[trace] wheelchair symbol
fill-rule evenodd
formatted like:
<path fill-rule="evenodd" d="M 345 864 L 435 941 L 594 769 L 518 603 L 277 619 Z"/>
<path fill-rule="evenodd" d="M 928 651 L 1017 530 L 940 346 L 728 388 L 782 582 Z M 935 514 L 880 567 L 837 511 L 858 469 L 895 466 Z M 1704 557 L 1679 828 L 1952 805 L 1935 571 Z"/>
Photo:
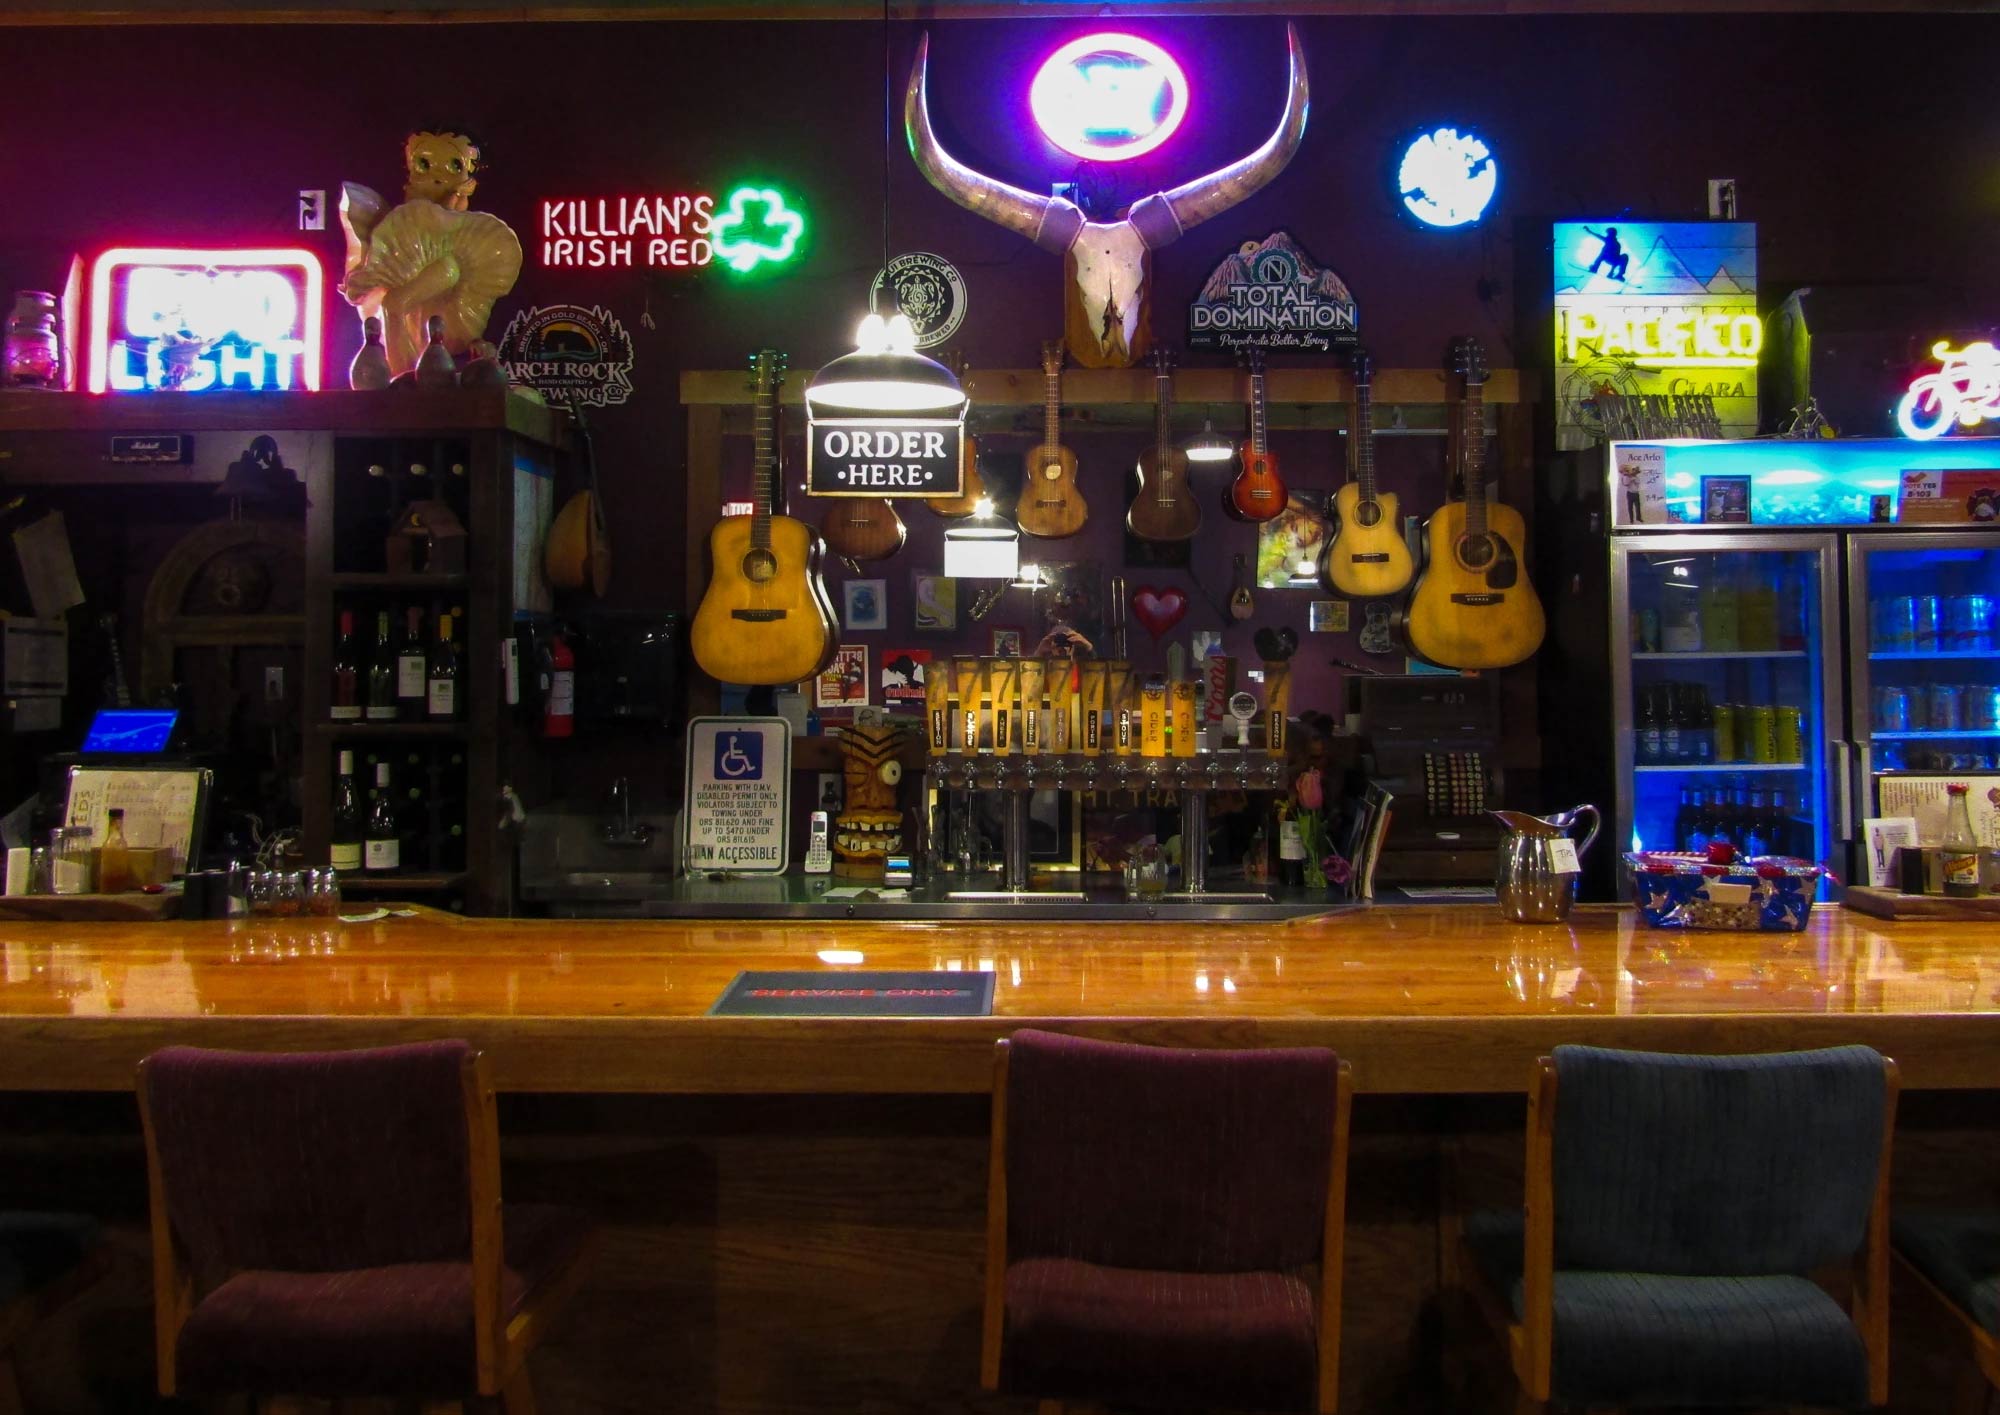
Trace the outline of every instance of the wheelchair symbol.
<path fill-rule="evenodd" d="M 755 734 L 738 734 L 730 733 L 717 739 L 714 770 L 716 778 L 726 780 L 761 779 L 762 736 Z"/>

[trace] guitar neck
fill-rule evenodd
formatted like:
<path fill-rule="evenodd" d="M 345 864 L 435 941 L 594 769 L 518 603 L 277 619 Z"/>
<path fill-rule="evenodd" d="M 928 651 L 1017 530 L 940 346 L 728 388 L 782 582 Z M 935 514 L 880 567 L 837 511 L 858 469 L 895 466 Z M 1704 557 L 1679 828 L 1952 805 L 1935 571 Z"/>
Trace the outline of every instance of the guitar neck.
<path fill-rule="evenodd" d="M 1045 427 L 1044 444 L 1052 448 L 1059 445 L 1061 409 L 1061 371 L 1058 365 L 1045 368 L 1046 389 L 1045 402 Z"/>
<path fill-rule="evenodd" d="M 777 455 L 775 431 L 777 395 L 775 385 L 759 386 L 754 407 L 754 496 L 751 542 L 756 549 L 768 550 L 770 546 L 770 526 L 774 503 Z"/>
<path fill-rule="evenodd" d="M 1254 456 L 1263 457 L 1268 451 L 1267 432 L 1265 376 L 1259 367 L 1251 373 L 1251 407 L 1250 412 L 1251 450 Z"/>
<path fill-rule="evenodd" d="M 1373 456 L 1374 450 L 1374 434 L 1372 418 L 1372 391 L 1370 379 L 1362 378 L 1355 383 L 1355 446 L 1356 476 L 1360 500 L 1364 502 L 1373 502 L 1376 497 L 1376 482 Z"/>
<path fill-rule="evenodd" d="M 1172 415 L 1172 382 L 1170 373 L 1163 366 L 1156 375 L 1156 469 L 1158 474 L 1155 487 L 1156 499 L 1162 503 L 1172 500 L 1169 494 L 1172 458 L 1171 419 Z"/>
<path fill-rule="evenodd" d="M 1484 478 L 1483 384 L 1467 380 L 1462 405 L 1462 433 L 1461 452 L 1465 486 L 1467 533 L 1472 536 L 1485 535 L 1487 525 L 1487 495 Z"/>

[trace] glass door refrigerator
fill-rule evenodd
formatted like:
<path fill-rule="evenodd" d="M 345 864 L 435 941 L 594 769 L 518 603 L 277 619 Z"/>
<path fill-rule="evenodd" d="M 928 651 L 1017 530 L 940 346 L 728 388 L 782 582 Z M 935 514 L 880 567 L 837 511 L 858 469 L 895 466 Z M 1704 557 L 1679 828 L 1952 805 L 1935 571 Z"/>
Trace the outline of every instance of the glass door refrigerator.
<path fill-rule="evenodd" d="M 1614 442 L 1605 465 L 1611 518 L 1610 619 L 1618 837 L 1630 849 L 1699 849 L 1719 833 L 1741 848 L 1796 855 L 1829 865 L 1842 880 L 1867 879 L 1861 822 L 1872 815 L 1917 815 L 1922 839 L 1940 830 L 1946 781 L 1971 780 L 1983 804 L 2000 783 L 2000 664 L 1994 657 L 2000 589 L 2000 438 Z M 1974 822 L 1990 834 L 2000 793 Z"/>

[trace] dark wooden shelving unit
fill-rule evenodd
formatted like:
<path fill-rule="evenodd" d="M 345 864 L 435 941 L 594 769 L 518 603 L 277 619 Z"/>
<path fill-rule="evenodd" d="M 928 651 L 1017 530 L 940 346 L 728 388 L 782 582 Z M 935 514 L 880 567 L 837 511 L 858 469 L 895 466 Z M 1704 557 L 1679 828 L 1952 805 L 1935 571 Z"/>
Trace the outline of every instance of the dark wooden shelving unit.
<path fill-rule="evenodd" d="M 416 593 L 462 591 L 469 586 L 468 576 L 462 573 L 444 574 L 369 572 L 335 572 L 328 576 L 329 586 L 335 590 L 373 590 Z"/>
<path fill-rule="evenodd" d="M 466 722 L 357 722 L 322 720 L 312 724 L 313 731 L 323 736 L 377 740 L 448 740 L 468 737 L 469 727 Z"/>

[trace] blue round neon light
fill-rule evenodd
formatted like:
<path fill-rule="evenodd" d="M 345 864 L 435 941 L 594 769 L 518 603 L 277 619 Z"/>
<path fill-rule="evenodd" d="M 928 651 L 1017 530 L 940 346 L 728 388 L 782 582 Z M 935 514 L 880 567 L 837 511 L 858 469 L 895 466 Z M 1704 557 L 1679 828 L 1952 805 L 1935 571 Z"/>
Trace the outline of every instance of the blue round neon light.
<path fill-rule="evenodd" d="M 1403 151 L 1397 170 L 1398 195 L 1409 214 L 1422 223 L 1439 229 L 1475 224 L 1489 208 L 1498 188 L 1497 163 L 1485 141 L 1472 132 L 1443 126 L 1414 138 Z"/>
<path fill-rule="evenodd" d="M 1063 45 L 1044 62 L 1031 85 L 1030 106 L 1040 130 L 1056 146 L 1076 156 L 1096 161 L 1123 161 L 1151 152 L 1172 136 L 1187 112 L 1189 87 L 1181 67 L 1162 47 L 1131 35 L 1106 33 L 1087 36 Z"/>

